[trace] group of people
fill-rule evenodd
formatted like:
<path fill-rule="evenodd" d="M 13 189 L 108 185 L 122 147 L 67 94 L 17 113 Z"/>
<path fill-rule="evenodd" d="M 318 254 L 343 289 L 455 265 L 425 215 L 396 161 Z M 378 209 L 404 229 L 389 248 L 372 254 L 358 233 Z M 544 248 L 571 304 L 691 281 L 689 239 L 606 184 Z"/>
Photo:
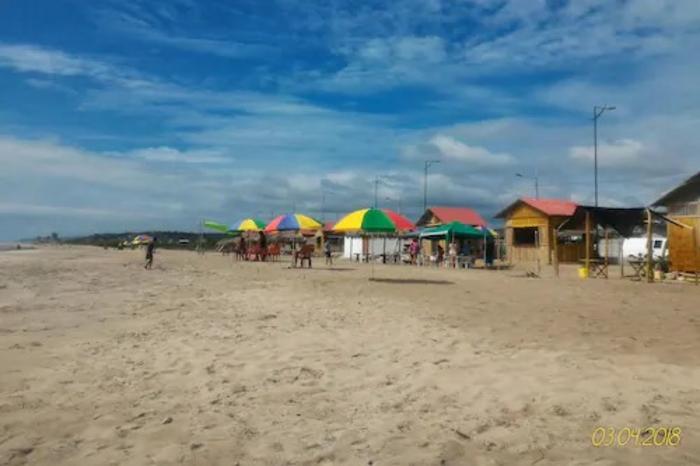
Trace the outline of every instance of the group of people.
<path fill-rule="evenodd" d="M 260 231 L 258 236 L 257 245 L 250 246 L 243 235 L 234 249 L 237 258 L 248 260 L 249 254 L 254 253 L 257 261 L 265 261 L 268 254 L 268 247 L 267 238 L 264 232 Z M 310 251 L 313 252 L 313 247 L 308 251 L 305 237 L 301 235 L 294 242 L 295 248 L 293 252 L 295 267 L 298 260 L 308 260 L 311 268 Z M 153 239 L 147 244 L 144 269 L 148 270 L 152 269 L 157 238 L 153 236 Z M 324 245 L 323 247 L 326 265 L 332 265 L 332 251 L 331 244 L 327 237 L 324 237 Z"/>
<path fill-rule="evenodd" d="M 431 255 L 430 260 L 439 266 L 446 262 L 449 267 L 457 268 L 459 257 L 466 258 L 467 267 L 469 267 L 473 262 L 476 257 L 482 257 L 484 253 L 483 249 L 478 248 L 468 240 L 461 241 L 461 246 L 454 238 L 447 246 L 447 255 L 444 248 L 440 242 L 436 245 L 433 256 Z M 414 265 L 421 263 L 421 245 L 419 239 L 413 239 L 408 246 L 408 252 L 410 259 L 410 263 Z M 486 250 L 486 261 L 492 260 L 492 254 L 489 254 L 489 247 Z"/>
<path fill-rule="evenodd" d="M 267 257 L 267 238 L 264 232 L 260 231 L 258 234 L 257 244 L 248 244 L 244 236 L 241 236 L 235 250 L 236 258 L 245 260 L 249 260 L 249 255 L 254 254 L 256 261 L 265 261 Z"/>
<path fill-rule="evenodd" d="M 254 260 L 259 261 L 265 261 L 268 254 L 268 246 L 266 234 L 262 231 L 258 233 L 257 244 L 249 244 L 243 236 L 240 239 L 235 250 L 237 257 L 248 261 L 249 256 L 254 255 Z M 292 255 L 294 259 L 295 267 L 299 260 L 308 260 L 310 265 L 310 255 L 313 251 L 313 245 L 307 244 L 307 238 L 300 234 L 294 240 L 292 244 Z M 332 253 L 331 244 L 327 237 L 324 237 L 323 249 L 326 265 L 332 265 Z"/>

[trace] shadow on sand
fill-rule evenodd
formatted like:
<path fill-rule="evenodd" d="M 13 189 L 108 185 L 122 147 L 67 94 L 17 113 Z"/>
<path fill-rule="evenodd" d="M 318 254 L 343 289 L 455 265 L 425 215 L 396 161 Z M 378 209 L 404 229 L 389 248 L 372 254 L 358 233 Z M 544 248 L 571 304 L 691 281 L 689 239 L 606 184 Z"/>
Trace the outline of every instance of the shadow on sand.
<path fill-rule="evenodd" d="M 399 284 L 419 284 L 442 285 L 453 285 L 454 282 L 446 280 L 440 280 L 418 279 L 403 279 L 381 278 L 370 278 L 369 281 L 384 283 Z"/>
<path fill-rule="evenodd" d="M 315 271 L 319 271 L 342 272 L 347 272 L 352 271 L 357 269 L 354 268 L 333 267 L 327 268 L 323 268 L 325 267 L 318 268 L 298 267 L 288 266 L 287 269 L 294 270 Z"/>

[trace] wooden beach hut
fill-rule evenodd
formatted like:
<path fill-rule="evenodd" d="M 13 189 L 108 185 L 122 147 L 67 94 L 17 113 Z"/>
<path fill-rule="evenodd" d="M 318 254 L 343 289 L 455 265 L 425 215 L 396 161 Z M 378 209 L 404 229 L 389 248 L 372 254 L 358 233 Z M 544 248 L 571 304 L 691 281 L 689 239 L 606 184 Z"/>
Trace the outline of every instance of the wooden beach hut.
<path fill-rule="evenodd" d="M 506 253 L 509 261 L 513 264 L 529 262 L 538 262 L 544 264 L 552 264 L 554 247 L 553 237 L 556 233 L 556 229 L 573 215 L 577 206 L 574 202 L 556 199 L 538 199 L 525 197 L 517 200 L 498 213 L 495 217 L 505 219 L 505 233 Z M 571 244 L 558 247 L 559 262 L 570 262 L 578 260 L 582 253 L 580 244 Z"/>
<path fill-rule="evenodd" d="M 465 207 L 457 207 L 437 206 L 427 208 L 415 224 L 418 229 L 436 227 L 447 225 L 453 222 L 458 222 L 469 226 L 486 228 L 487 224 L 483 217 L 473 209 Z M 438 244 L 447 252 L 447 245 L 445 239 L 425 239 L 421 241 L 421 249 L 423 254 L 428 256 L 433 254 L 437 248 Z M 460 240 L 460 247 L 460 251 L 462 247 L 462 240 Z"/>
<path fill-rule="evenodd" d="M 674 221 L 667 224 L 670 269 L 677 272 L 700 273 L 700 171 L 670 191 L 653 203 L 653 206 L 665 207 L 667 211 L 667 216 Z"/>
<path fill-rule="evenodd" d="M 484 227 L 488 224 L 475 210 L 464 207 L 429 207 L 423 214 L 416 223 L 416 227 L 434 227 L 448 224 L 452 222 L 457 222 L 476 227 Z"/>

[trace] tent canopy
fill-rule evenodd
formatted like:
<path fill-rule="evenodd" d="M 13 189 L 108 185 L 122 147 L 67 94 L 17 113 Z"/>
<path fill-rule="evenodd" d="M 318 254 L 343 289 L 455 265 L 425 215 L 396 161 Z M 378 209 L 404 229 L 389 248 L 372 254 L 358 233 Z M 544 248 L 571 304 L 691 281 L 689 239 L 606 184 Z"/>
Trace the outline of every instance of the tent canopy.
<path fill-rule="evenodd" d="M 420 234 L 421 238 L 439 237 L 462 238 L 467 238 L 482 239 L 485 237 L 492 238 L 491 232 L 487 229 L 481 229 L 455 221 L 447 224 L 436 227 L 424 229 Z"/>

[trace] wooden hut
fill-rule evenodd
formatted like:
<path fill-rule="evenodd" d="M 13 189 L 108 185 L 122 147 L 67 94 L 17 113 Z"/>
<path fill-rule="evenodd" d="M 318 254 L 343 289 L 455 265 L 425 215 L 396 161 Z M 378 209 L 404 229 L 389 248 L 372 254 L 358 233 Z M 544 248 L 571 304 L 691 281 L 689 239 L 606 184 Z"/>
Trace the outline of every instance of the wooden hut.
<path fill-rule="evenodd" d="M 416 227 L 420 228 L 441 226 L 449 224 L 453 222 L 459 222 L 469 226 L 486 228 L 487 224 L 481 215 L 473 209 L 465 207 L 451 207 L 438 206 L 426 208 L 426 210 L 416 223 Z M 433 254 L 438 244 L 447 252 L 447 245 L 444 239 L 442 240 L 422 240 L 421 249 L 425 255 Z M 459 248 L 462 249 L 462 241 L 460 240 Z"/>
<path fill-rule="evenodd" d="M 429 207 L 423 214 L 416 223 L 416 227 L 429 227 L 445 225 L 456 221 L 468 225 L 476 227 L 484 227 L 487 225 L 485 220 L 474 210 L 466 207 Z"/>
<path fill-rule="evenodd" d="M 681 272 L 700 273 L 700 171 L 681 184 L 669 191 L 652 204 L 667 208 L 667 216 L 675 222 L 667 224 L 670 270 Z"/>
<path fill-rule="evenodd" d="M 577 205 L 571 201 L 551 199 L 520 198 L 501 211 L 495 217 L 505 219 L 505 231 L 506 253 L 510 263 L 534 262 L 538 261 L 544 264 L 552 264 L 554 246 L 553 239 L 557 228 L 574 214 Z M 561 262 L 577 260 L 581 253 L 577 244 L 568 248 L 562 244 L 559 250 L 559 258 Z M 567 251 L 572 248 L 577 250 Z"/>

